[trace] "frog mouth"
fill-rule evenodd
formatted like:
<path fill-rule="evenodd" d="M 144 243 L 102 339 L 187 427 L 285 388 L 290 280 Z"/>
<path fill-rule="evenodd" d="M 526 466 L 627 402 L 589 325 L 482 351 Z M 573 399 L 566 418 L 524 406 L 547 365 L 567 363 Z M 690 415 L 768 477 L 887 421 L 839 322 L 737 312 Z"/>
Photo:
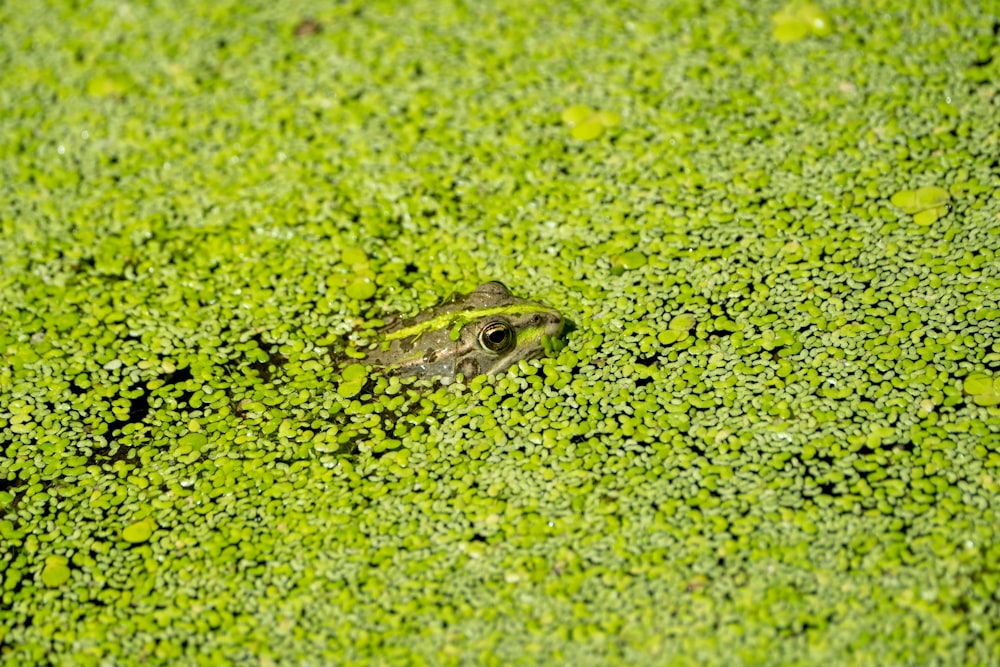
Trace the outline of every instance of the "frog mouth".
<path fill-rule="evenodd" d="M 523 357 L 523 361 L 524 360 L 528 361 L 542 358 L 544 354 L 544 350 L 539 348 L 532 350 Z"/>

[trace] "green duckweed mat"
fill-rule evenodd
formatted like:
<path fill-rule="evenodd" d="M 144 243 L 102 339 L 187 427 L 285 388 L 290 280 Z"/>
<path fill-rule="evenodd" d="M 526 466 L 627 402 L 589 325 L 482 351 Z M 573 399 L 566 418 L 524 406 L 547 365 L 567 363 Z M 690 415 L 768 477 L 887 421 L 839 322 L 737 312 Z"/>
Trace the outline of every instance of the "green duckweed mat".
<path fill-rule="evenodd" d="M 0 2 L 0 661 L 6 665 L 296 664 L 503 665 L 995 664 L 1000 651 L 1000 166 L 1000 9 L 996 3 L 585 2 L 116 2 Z M 495 378 L 441 385 L 368 375 L 342 377 L 336 354 L 394 314 L 410 315 L 490 278 L 560 309 L 573 324 L 564 350 Z"/>

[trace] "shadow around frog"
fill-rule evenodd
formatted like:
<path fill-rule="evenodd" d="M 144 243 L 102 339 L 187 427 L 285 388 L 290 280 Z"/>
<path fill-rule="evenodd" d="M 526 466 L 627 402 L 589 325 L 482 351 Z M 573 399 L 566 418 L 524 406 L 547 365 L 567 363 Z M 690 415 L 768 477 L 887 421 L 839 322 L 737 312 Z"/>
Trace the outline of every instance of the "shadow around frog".
<path fill-rule="evenodd" d="M 568 340 L 571 335 L 579 329 L 577 322 L 565 316 L 563 318 L 563 329 L 561 334 L 559 337 L 564 346 L 568 344 Z"/>

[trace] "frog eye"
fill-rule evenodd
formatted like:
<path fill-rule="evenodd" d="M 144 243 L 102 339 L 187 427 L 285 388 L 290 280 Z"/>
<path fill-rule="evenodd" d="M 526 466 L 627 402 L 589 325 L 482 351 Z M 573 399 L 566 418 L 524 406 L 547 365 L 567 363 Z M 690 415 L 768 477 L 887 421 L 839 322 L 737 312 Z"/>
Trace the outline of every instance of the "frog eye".
<path fill-rule="evenodd" d="M 498 281 L 492 281 L 481 284 L 476 288 L 475 292 L 489 296 L 500 297 L 510 297 L 511 294 L 508 288 L 502 283 Z"/>
<path fill-rule="evenodd" d="M 481 347 L 492 352 L 501 353 L 508 351 L 514 347 L 516 340 L 512 326 L 508 323 L 503 321 L 496 320 L 487 323 L 480 329 L 478 340 Z"/>

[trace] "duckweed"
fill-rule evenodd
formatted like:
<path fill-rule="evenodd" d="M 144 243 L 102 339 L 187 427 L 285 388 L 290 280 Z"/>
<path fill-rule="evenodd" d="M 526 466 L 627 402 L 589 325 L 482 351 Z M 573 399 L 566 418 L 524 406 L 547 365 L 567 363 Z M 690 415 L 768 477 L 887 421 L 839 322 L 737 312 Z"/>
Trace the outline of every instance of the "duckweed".
<path fill-rule="evenodd" d="M 598 138 L 608 129 L 621 124 L 621 114 L 611 111 L 596 111 L 584 105 L 571 105 L 562 111 L 561 118 L 571 129 L 571 136 L 576 140 L 588 141 Z"/>
<path fill-rule="evenodd" d="M 965 393 L 972 396 L 972 399 L 976 405 L 988 407 L 1000 405 L 1000 377 L 995 378 L 985 373 L 978 372 L 968 375 L 963 383 L 963 389 Z"/>
<path fill-rule="evenodd" d="M 345 366 L 341 374 L 341 381 L 338 387 L 338 392 L 341 396 L 348 397 L 353 397 L 360 393 L 362 389 L 368 380 L 368 370 L 366 366 L 362 364 L 350 364 Z"/>
<path fill-rule="evenodd" d="M 1000 483 L 1000 273 L 1000 202 L 995 171 L 996 18 L 983 7 L 884 2 L 876 13 L 858 5 L 706 3 L 552 4 L 418 2 L 350 2 L 310 8 L 258 3 L 94 3 L 85 14 L 62 2 L 0 10 L 5 58 L 0 147 L 0 664 L 46 664 L 990 664 L 1000 652 L 996 604 Z M 370 372 L 347 360 L 391 318 L 411 316 L 488 278 L 561 309 L 568 335 L 502 376 L 443 384 Z"/>
<path fill-rule="evenodd" d="M 155 525 L 150 517 L 142 520 L 131 523 L 122 530 L 121 537 L 126 541 L 132 543 L 140 543 L 148 541 L 152 535 L 155 528 Z"/>
<path fill-rule="evenodd" d="M 632 250 L 612 258 L 612 273 L 619 275 L 625 271 L 635 270 L 647 264 L 647 258 L 641 251 Z"/>
<path fill-rule="evenodd" d="M 893 195 L 890 202 L 907 213 L 912 214 L 914 223 L 922 226 L 931 225 L 948 212 L 951 197 L 948 191 L 943 188 L 935 186 L 927 186 L 914 190 L 903 190 Z"/>
<path fill-rule="evenodd" d="M 775 40 L 779 42 L 795 42 L 812 35 L 820 37 L 828 35 L 832 32 L 832 20 L 825 10 L 818 5 L 794 0 L 772 16 L 773 25 L 772 34 Z"/>
<path fill-rule="evenodd" d="M 376 286 L 370 278 L 366 277 L 362 277 L 354 280 L 348 284 L 345 291 L 348 297 L 355 300 L 362 301 L 372 298 L 376 293 Z"/>
<path fill-rule="evenodd" d="M 44 567 L 41 574 L 42 583 L 49 588 L 58 588 L 67 582 L 71 575 L 71 571 L 68 566 L 69 560 L 63 556 L 54 555 L 46 558 Z"/>

